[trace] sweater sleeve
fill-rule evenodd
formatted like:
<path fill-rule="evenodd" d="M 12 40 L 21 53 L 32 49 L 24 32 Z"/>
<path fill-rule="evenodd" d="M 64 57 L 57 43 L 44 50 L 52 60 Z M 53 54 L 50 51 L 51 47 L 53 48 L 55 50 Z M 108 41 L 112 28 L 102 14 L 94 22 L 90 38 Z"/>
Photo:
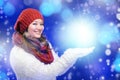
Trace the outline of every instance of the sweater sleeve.
<path fill-rule="evenodd" d="M 34 74 L 34 76 L 39 78 L 41 76 L 48 76 L 52 75 L 53 76 L 57 76 L 64 73 L 65 72 L 75 63 L 79 56 L 79 50 L 70 49 L 66 50 L 62 56 L 60 57 L 58 57 L 53 51 L 53 53 L 55 60 L 50 64 L 45 64 L 36 59 L 34 56 L 24 51 L 24 50 L 17 47 L 18 48 L 14 48 L 11 52 L 11 60 L 13 67 L 20 67 L 18 68 L 20 69 L 16 71 L 18 71 L 18 72 L 22 71 L 27 76 L 31 76 L 31 78 Z M 15 68 L 17 69 L 19 69 L 17 68 Z"/>

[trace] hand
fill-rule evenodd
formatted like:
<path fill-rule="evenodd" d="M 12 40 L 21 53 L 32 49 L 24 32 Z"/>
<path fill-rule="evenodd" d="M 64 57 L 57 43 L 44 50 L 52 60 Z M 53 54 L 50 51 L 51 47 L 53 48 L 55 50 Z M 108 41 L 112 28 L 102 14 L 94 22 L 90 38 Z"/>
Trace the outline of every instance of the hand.
<path fill-rule="evenodd" d="M 93 52 L 93 51 L 95 47 L 91 47 L 89 48 L 77 48 L 73 49 L 76 51 L 76 54 L 79 54 L 79 57 L 83 57 Z"/>
<path fill-rule="evenodd" d="M 66 52 L 74 54 L 80 56 L 78 57 L 83 57 L 93 52 L 93 51 L 95 47 L 92 47 L 88 48 L 73 48 L 67 49 L 67 51 Z"/>

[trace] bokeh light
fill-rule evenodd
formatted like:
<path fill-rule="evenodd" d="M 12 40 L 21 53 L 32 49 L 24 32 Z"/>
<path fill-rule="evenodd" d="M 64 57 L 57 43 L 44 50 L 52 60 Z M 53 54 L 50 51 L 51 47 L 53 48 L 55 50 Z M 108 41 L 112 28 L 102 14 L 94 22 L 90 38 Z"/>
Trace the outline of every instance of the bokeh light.
<path fill-rule="evenodd" d="M 68 21 L 72 20 L 73 16 L 73 12 L 68 8 L 64 8 L 61 13 L 61 17 L 64 21 Z"/>
<path fill-rule="evenodd" d="M 23 0 L 24 4 L 28 6 L 32 4 L 33 2 L 33 0 Z"/>
<path fill-rule="evenodd" d="M 108 44 L 113 41 L 117 41 L 120 37 L 120 36 L 118 28 L 114 26 L 107 25 L 101 28 L 101 32 L 99 34 L 99 39 L 100 43 L 104 44 L 104 45 Z"/>
<path fill-rule="evenodd" d="M 80 17 L 82 16 L 78 17 L 80 16 L 75 17 L 75 15 L 73 19 L 73 17 L 68 20 L 68 23 L 62 25 L 64 26 L 63 32 L 60 32 L 59 34 L 60 38 L 62 38 L 64 42 L 64 44 L 72 47 L 86 47 L 95 46 L 96 40 L 97 34 L 96 36 L 97 32 L 97 25 L 94 21 L 90 22 L 90 20 L 89 22 L 90 18 Z"/>
<path fill-rule="evenodd" d="M 4 2 L 4 0 L 0 0 L 0 7 L 3 6 Z"/>
<path fill-rule="evenodd" d="M 12 3 L 7 2 L 3 9 L 4 13 L 8 16 L 12 16 L 15 12 L 15 8 L 14 5 L 10 4 Z"/>
<path fill-rule="evenodd" d="M 9 60 L 10 51 L 13 46 L 12 41 L 12 34 L 14 31 L 14 26 L 16 19 L 17 21 L 18 16 L 22 10 L 29 7 L 37 9 L 43 14 L 45 22 L 44 24 L 45 28 L 44 32 L 48 39 L 51 43 L 53 45 L 53 49 L 55 49 L 55 52 L 60 56 L 63 54 L 66 49 L 75 47 L 86 47 L 95 46 L 95 50 L 89 55 L 85 57 L 81 58 L 79 58 L 77 62 L 63 75 L 57 77 L 57 80 L 120 80 L 120 55 L 119 57 L 120 48 L 120 0 L 0 0 L 0 80 L 16 80 L 16 76 L 12 70 L 10 65 Z"/>
<path fill-rule="evenodd" d="M 0 73 L 0 80 L 8 80 L 8 78 L 6 74 L 7 73 L 1 72 Z"/>
<path fill-rule="evenodd" d="M 54 0 L 50 0 L 46 1 L 46 0 L 39 6 L 39 10 L 41 11 L 44 16 L 51 16 L 52 14 L 60 12 L 61 8 L 62 8 L 61 1 L 62 0 L 56 0 L 58 1 Z"/>
<path fill-rule="evenodd" d="M 120 72 L 120 58 L 117 58 L 114 62 L 114 69 L 116 72 Z"/>

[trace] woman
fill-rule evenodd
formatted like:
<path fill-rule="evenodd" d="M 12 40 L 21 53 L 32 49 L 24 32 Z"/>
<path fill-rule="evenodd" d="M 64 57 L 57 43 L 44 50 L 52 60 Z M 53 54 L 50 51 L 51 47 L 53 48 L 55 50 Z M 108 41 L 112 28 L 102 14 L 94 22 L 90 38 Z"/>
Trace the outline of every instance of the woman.
<path fill-rule="evenodd" d="M 93 51 L 93 48 L 81 48 L 67 49 L 61 57 L 58 57 L 58 56 L 54 51 L 52 47 L 46 38 L 42 33 L 44 29 L 44 21 L 43 17 L 41 13 L 35 9 L 30 8 L 26 8 L 28 9 L 23 10 L 19 16 L 14 26 L 15 32 L 13 35 L 13 40 L 14 46 L 11 51 L 10 56 L 10 62 L 14 72 L 15 72 L 17 79 L 18 80 L 56 80 L 56 76 L 58 76 L 66 72 L 69 68 L 73 66 L 73 65 L 76 61 L 79 58 L 87 55 Z"/>

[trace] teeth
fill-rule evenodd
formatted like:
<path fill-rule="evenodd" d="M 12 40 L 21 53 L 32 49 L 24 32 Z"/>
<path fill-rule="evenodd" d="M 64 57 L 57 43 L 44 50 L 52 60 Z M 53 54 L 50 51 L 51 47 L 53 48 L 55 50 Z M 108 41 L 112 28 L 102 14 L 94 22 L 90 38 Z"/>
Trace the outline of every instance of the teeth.
<path fill-rule="evenodd" d="M 39 33 L 41 32 L 37 32 L 35 33 Z"/>
<path fill-rule="evenodd" d="M 41 34 L 41 31 L 37 30 L 33 31 L 38 34 Z"/>

